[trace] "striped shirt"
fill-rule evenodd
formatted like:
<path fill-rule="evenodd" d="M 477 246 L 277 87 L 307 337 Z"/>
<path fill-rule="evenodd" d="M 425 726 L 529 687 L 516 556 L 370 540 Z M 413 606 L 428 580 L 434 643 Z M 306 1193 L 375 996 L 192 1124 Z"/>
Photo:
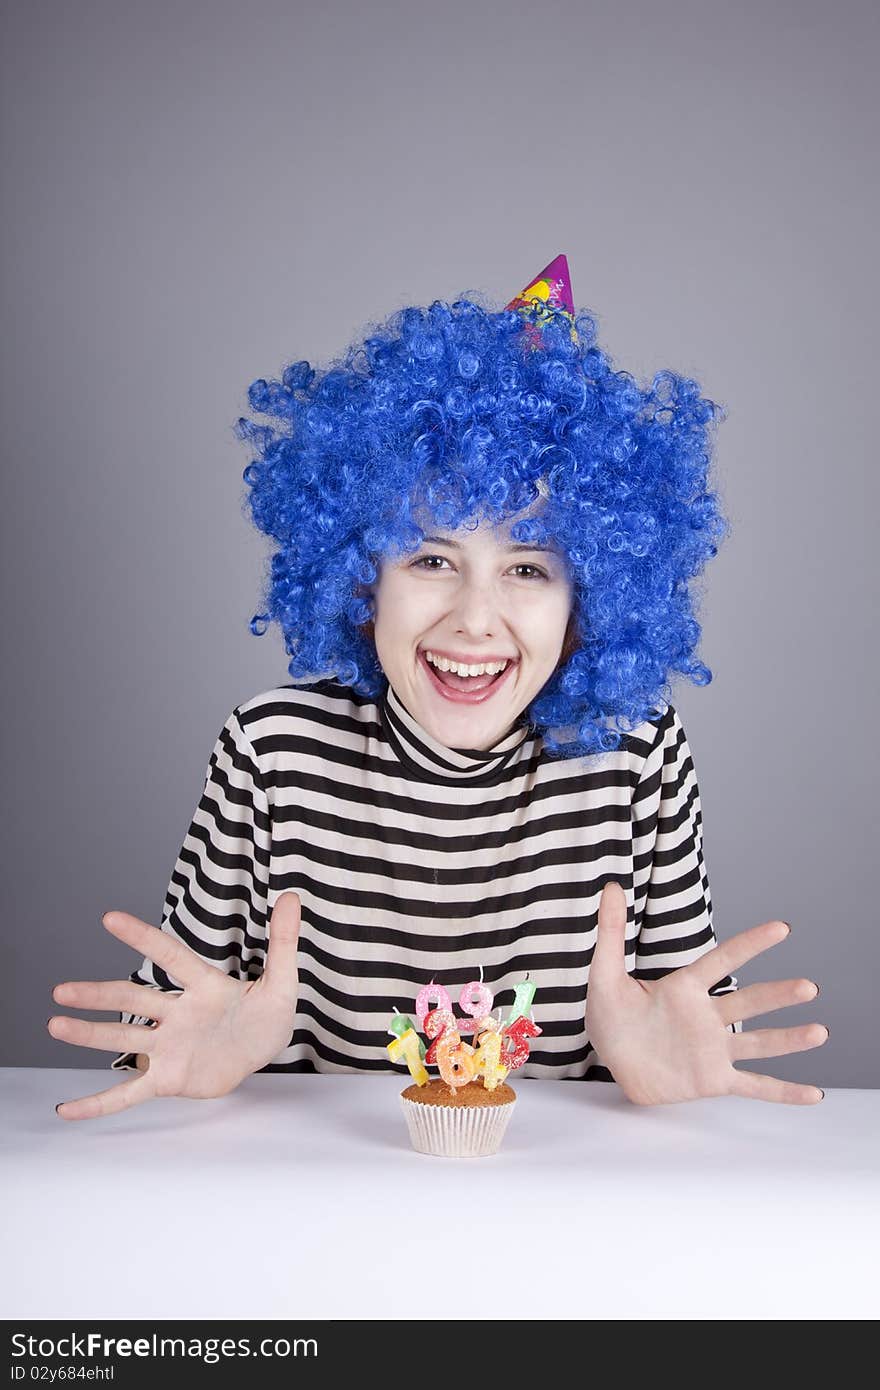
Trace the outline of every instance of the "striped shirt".
<path fill-rule="evenodd" d="M 653 980 L 698 959 L 715 945 L 698 784 L 679 714 L 668 704 L 629 734 L 615 752 L 569 759 L 550 758 L 526 715 L 489 751 L 450 749 L 435 740 L 413 717 L 390 685 L 378 700 L 364 697 L 334 679 L 275 688 L 235 707 L 218 735 L 207 769 L 204 788 L 171 876 L 160 926 L 206 960 L 242 981 L 260 977 L 265 959 L 268 920 L 277 897 L 294 889 L 301 899 L 296 1016 L 289 1044 L 262 1072 L 403 1072 L 386 1054 L 393 1008 L 414 1017 L 416 993 L 432 979 L 446 986 L 456 1010 L 462 985 L 482 977 L 505 1015 L 524 976 L 537 986 L 530 1014 L 541 1029 L 518 1076 L 614 1081 L 585 1032 L 585 1006 L 601 891 L 607 880 L 619 881 L 627 897 L 626 967 L 636 979 Z M 166 991 L 182 986 L 147 958 L 128 978 Z M 728 975 L 711 987 L 713 996 L 736 989 L 736 978 Z M 134 1053 L 123 1053 L 110 1066 L 134 1067 Z M 147 1023 L 148 1017 L 122 1013 L 122 1023 Z"/>

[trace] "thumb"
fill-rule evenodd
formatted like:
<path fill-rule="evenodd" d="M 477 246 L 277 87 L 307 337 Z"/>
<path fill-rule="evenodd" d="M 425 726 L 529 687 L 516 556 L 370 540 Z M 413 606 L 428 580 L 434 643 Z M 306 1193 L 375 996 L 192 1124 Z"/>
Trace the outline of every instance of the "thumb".
<path fill-rule="evenodd" d="M 604 886 L 600 899 L 596 942 L 589 973 L 589 985 L 591 989 L 595 986 L 612 985 L 626 975 L 625 958 L 627 907 L 625 891 L 619 883 L 611 881 Z"/>
<path fill-rule="evenodd" d="M 268 946 L 263 973 L 264 982 L 277 994 L 295 1002 L 298 988 L 297 951 L 301 921 L 300 898 L 295 892 L 289 891 L 281 894 L 275 904 L 270 917 Z"/>

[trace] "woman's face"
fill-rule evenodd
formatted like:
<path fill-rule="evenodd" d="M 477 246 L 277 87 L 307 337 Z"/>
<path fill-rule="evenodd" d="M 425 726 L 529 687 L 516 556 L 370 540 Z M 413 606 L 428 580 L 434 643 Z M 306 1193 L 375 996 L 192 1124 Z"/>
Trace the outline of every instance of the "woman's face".
<path fill-rule="evenodd" d="M 558 664 L 572 605 L 573 587 L 565 555 L 557 550 L 512 541 L 509 532 L 517 517 L 500 527 L 486 520 L 476 529 L 451 532 L 425 523 L 426 537 L 419 550 L 396 560 L 383 560 L 374 588 L 373 634 L 378 657 L 389 682 L 407 709 L 423 728 L 446 747 L 487 750 L 504 737 L 549 679 Z M 472 665 L 508 663 L 500 674 L 479 676 L 444 673 L 429 662 L 426 654 Z"/>

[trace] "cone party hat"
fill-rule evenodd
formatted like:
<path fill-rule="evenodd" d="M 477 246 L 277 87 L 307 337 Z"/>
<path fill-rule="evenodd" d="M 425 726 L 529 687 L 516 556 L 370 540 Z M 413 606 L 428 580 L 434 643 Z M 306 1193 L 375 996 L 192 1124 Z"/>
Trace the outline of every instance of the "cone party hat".
<path fill-rule="evenodd" d="M 537 322 L 527 321 L 524 331 L 532 346 L 536 348 L 542 346 L 541 325 L 556 315 L 561 315 L 569 321 L 572 341 L 577 345 L 579 340 L 574 323 L 574 305 L 567 259 L 564 254 L 559 254 L 504 307 L 515 310 L 526 316 L 537 310 Z"/>

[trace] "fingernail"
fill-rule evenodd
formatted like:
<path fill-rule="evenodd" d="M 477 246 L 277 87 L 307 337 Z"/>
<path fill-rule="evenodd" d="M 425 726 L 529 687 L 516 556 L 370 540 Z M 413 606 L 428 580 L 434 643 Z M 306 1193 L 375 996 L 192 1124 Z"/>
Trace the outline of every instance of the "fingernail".
<path fill-rule="evenodd" d="M 56 1114 L 58 1114 L 60 1109 L 60 1106 L 65 1103 L 61 1102 L 58 1102 L 60 1103 L 56 1104 L 55 1109 Z"/>
<path fill-rule="evenodd" d="M 788 927 L 789 933 L 790 935 L 792 931 L 792 929 L 791 924 L 782 919 L 779 920 L 783 920 L 784 924 Z"/>
<path fill-rule="evenodd" d="M 821 1090 L 821 1094 L 823 1101 L 825 1097 L 825 1091 L 823 1090 Z"/>

